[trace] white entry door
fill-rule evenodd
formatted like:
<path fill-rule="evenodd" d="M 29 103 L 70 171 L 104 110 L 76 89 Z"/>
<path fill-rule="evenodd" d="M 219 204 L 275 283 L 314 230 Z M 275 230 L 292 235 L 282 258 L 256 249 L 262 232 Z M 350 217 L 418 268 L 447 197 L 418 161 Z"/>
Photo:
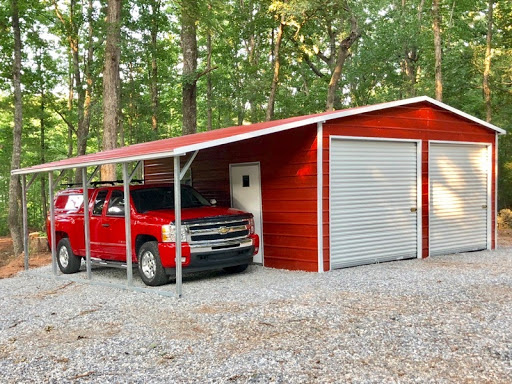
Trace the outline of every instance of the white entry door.
<path fill-rule="evenodd" d="M 230 164 L 231 203 L 232 207 L 254 214 L 255 230 L 260 240 L 259 252 L 254 256 L 253 261 L 256 263 L 263 263 L 263 247 L 262 224 L 262 205 L 261 190 L 260 167 L 260 163 L 241 163 L 237 164 Z"/>

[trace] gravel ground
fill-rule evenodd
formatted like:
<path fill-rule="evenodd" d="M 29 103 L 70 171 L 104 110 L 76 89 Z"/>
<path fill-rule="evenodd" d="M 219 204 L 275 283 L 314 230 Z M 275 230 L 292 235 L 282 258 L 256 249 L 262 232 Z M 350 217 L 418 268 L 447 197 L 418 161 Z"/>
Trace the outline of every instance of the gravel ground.
<path fill-rule="evenodd" d="M 152 289 L 136 292 L 40 277 L 25 273 L 0 281 L 0 383 L 65 382 L 102 383 L 336 383 L 343 382 L 386 383 L 402 382 L 463 383 L 512 383 L 512 247 L 492 252 L 479 252 L 358 267 L 321 274 L 285 271 L 251 266 L 246 273 L 235 275 L 213 272 L 192 275 L 184 279 L 184 297 L 180 299 L 159 295 Z M 124 283 L 125 271 L 108 269 L 93 269 L 93 281 Z M 52 268 L 46 267 L 36 271 L 50 277 Z M 169 293 L 174 291 L 174 283 L 158 289 Z M 135 272 L 135 285 L 142 287 L 142 283 Z M 76 279 L 85 279 L 85 273 L 78 273 Z"/>

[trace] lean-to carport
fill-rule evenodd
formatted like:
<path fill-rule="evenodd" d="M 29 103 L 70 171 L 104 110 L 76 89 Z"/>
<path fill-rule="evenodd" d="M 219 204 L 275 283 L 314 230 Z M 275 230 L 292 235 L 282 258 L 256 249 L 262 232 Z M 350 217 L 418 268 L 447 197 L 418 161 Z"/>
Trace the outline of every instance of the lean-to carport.
<path fill-rule="evenodd" d="M 238 126 L 190 135 L 138 144 L 34 166 L 10 171 L 14 175 L 20 175 L 22 179 L 22 202 L 24 241 L 25 267 L 27 271 L 29 254 L 26 192 L 39 173 L 47 173 L 49 178 L 50 218 L 50 234 L 52 239 L 56 238 L 54 210 L 54 190 L 66 170 L 73 169 L 82 172 L 83 201 L 88 202 L 88 186 L 102 165 L 115 163 L 122 165 L 124 196 L 129 196 L 129 185 L 135 173 L 142 161 L 172 157 L 174 166 L 174 180 L 182 180 L 185 174 L 200 150 L 219 146 L 308 125 L 317 124 L 319 128 L 327 115 L 338 117 L 349 114 L 352 110 L 346 110 L 292 118 L 270 122 L 260 123 L 244 126 Z M 132 274 L 131 214 L 129 209 L 125 209 L 125 218 L 127 285 L 117 287 L 139 290 L 133 286 Z M 86 268 L 88 282 L 92 279 L 90 249 L 89 211 L 84 208 L 84 235 L 86 251 Z M 181 298 L 182 292 L 182 270 L 181 237 L 176 236 L 176 295 Z M 175 224 L 177 233 L 181 233 L 181 196 L 180 183 L 174 182 L 175 204 Z M 52 240 L 51 245 L 53 275 L 57 277 L 56 242 Z M 181 158 L 187 154 L 191 155 L 182 168 L 181 164 Z M 93 173 L 88 176 L 87 171 L 88 167 L 94 167 Z M 377 110 L 378 106 L 365 107 L 369 110 Z M 136 164 L 130 173 L 129 166 L 132 162 Z M 61 172 L 55 180 L 53 172 Z M 28 182 L 27 175 L 32 175 Z"/>

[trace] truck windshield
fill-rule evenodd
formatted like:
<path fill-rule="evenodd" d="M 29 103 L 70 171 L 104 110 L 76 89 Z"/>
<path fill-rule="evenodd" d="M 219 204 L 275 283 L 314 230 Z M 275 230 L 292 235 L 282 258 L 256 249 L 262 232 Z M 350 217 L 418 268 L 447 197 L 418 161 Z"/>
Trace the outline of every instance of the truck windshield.
<path fill-rule="evenodd" d="M 155 187 L 153 188 L 148 188 L 132 190 L 131 192 L 132 200 L 138 213 L 143 213 L 148 211 L 168 209 L 174 210 L 174 187 Z M 210 206 L 209 202 L 195 190 L 193 188 L 186 186 L 181 186 L 181 202 L 182 208 L 193 208 L 205 206 Z"/>

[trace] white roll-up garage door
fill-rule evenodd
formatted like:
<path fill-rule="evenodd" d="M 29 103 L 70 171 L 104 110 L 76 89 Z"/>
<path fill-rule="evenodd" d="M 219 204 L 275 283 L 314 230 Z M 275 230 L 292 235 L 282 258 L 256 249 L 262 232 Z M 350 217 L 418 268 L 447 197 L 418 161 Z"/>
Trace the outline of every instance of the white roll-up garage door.
<path fill-rule="evenodd" d="M 332 138 L 330 148 L 330 257 L 332 269 L 385 261 L 417 257 L 418 241 L 418 168 L 417 163 L 418 151 L 417 142 L 356 140 Z"/>
<path fill-rule="evenodd" d="M 430 143 L 429 155 L 430 199 L 429 219 L 430 255 L 436 255 L 486 249 L 488 241 L 488 219 L 489 195 L 488 191 L 489 163 L 488 147 L 485 145 Z"/>

